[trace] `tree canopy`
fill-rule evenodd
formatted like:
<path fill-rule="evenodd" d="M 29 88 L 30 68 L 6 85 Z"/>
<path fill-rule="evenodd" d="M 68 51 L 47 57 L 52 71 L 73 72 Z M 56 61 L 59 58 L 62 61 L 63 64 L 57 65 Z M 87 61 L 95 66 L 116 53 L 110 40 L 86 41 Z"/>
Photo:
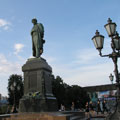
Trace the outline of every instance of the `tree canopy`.
<path fill-rule="evenodd" d="M 10 105 L 13 105 L 14 104 L 18 106 L 19 104 L 19 100 L 23 95 L 23 85 L 22 76 L 21 75 L 13 74 L 9 77 L 8 82 L 8 88 L 7 86 L 8 90 L 8 100 Z"/>
<path fill-rule="evenodd" d="M 70 109 L 71 107 L 72 102 L 76 103 L 75 104 L 75 108 L 78 109 L 83 108 L 85 107 L 85 103 L 89 101 L 89 97 L 86 91 L 83 91 L 85 90 L 81 87 L 77 85 L 73 85 L 71 86 L 63 82 L 62 78 L 59 76 L 56 77 L 56 79 L 53 75 L 52 86 L 53 93 L 57 99 L 59 108 L 60 108 L 60 105 L 63 104 L 64 104 L 66 108 Z"/>

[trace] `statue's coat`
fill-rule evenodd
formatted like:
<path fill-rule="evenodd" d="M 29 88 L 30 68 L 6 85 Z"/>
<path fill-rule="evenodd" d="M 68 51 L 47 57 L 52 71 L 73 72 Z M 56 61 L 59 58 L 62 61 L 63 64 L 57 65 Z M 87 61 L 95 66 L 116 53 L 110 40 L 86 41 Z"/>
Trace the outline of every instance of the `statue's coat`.
<path fill-rule="evenodd" d="M 40 23 L 38 23 L 34 25 L 31 31 L 32 38 L 32 42 L 33 56 L 36 57 L 40 57 L 40 56 L 42 53 L 41 54 L 40 49 L 43 53 L 43 42 L 44 32 L 44 28 L 42 24 Z"/>

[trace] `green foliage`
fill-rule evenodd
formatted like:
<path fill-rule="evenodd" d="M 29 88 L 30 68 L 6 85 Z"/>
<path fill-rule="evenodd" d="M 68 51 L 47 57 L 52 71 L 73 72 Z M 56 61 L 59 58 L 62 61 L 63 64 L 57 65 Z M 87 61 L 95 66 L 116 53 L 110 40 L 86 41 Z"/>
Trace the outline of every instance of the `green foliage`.
<path fill-rule="evenodd" d="M 3 105 L 5 106 L 0 106 L 0 114 L 5 114 L 7 110 L 7 105 Z"/>
<path fill-rule="evenodd" d="M 57 99 L 59 107 L 60 107 L 61 104 L 63 104 L 68 108 L 70 109 L 71 107 L 72 102 L 76 103 L 75 104 L 75 108 L 77 109 L 80 108 L 84 108 L 85 106 L 85 104 L 88 100 L 89 102 L 89 97 L 86 92 L 87 91 L 82 90 L 84 89 L 80 87 L 81 86 L 75 85 L 70 86 L 65 83 L 63 83 L 63 81 L 61 77 L 59 76 L 56 77 L 56 80 L 54 76 L 53 75 L 52 87 L 53 93 Z"/>
<path fill-rule="evenodd" d="M 10 76 L 8 80 L 8 88 L 7 86 L 8 90 L 8 100 L 10 105 L 13 105 L 14 103 L 14 101 L 17 106 L 19 105 L 19 100 L 23 95 L 23 85 L 22 76 L 20 75 L 14 74 Z M 14 86 L 14 81 L 16 84 L 16 86 Z M 14 88 L 12 91 L 11 87 Z"/>
<path fill-rule="evenodd" d="M 65 94 L 65 90 L 64 86 L 63 81 L 58 75 L 55 80 L 55 77 L 52 82 L 52 87 L 53 93 L 57 99 L 58 103 L 59 107 L 61 103 L 64 103 Z"/>

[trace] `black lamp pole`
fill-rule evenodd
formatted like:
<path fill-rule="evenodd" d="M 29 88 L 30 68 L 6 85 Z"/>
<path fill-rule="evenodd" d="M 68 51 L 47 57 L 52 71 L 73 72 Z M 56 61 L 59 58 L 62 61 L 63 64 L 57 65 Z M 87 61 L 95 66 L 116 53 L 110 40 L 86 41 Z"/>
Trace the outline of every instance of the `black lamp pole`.
<path fill-rule="evenodd" d="M 115 22 L 114 24 L 110 18 L 108 20 L 108 24 L 107 24 L 104 26 L 108 34 L 111 39 L 111 43 L 112 53 L 106 55 L 102 55 L 102 51 L 101 53 L 103 47 L 104 41 L 104 36 L 100 35 L 98 31 L 99 30 L 96 30 L 96 34 L 95 35 L 92 39 L 96 48 L 99 52 L 99 55 L 102 57 L 107 57 L 111 58 L 114 64 L 114 72 L 116 80 L 117 94 L 117 101 L 116 108 L 115 112 L 111 115 L 110 115 L 108 119 L 111 120 L 120 120 L 120 99 L 119 95 L 120 91 L 120 82 L 119 78 L 118 65 L 117 66 L 118 59 L 120 56 L 120 39 L 119 35 L 116 30 L 116 26 L 117 26 Z"/>
<path fill-rule="evenodd" d="M 12 90 L 14 97 L 14 105 L 13 106 L 14 108 L 12 112 L 15 113 L 16 113 L 16 84 L 18 84 L 14 81 L 10 88 Z M 18 89 L 18 88 L 17 87 L 17 89 Z"/>

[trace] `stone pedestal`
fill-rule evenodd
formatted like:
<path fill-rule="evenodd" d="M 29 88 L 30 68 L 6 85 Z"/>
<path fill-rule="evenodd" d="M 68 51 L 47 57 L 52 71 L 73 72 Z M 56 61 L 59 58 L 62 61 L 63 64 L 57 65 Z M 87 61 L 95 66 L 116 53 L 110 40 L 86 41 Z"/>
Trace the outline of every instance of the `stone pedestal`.
<path fill-rule="evenodd" d="M 28 59 L 28 61 L 23 65 L 22 70 L 24 73 L 24 95 L 20 101 L 19 107 L 19 111 L 22 112 L 33 112 L 50 111 L 57 111 L 58 109 L 57 105 L 57 101 L 55 97 L 53 96 L 52 91 L 52 76 L 51 78 L 52 69 L 47 63 L 45 59 L 41 58 L 30 58 L 32 59 Z"/>

